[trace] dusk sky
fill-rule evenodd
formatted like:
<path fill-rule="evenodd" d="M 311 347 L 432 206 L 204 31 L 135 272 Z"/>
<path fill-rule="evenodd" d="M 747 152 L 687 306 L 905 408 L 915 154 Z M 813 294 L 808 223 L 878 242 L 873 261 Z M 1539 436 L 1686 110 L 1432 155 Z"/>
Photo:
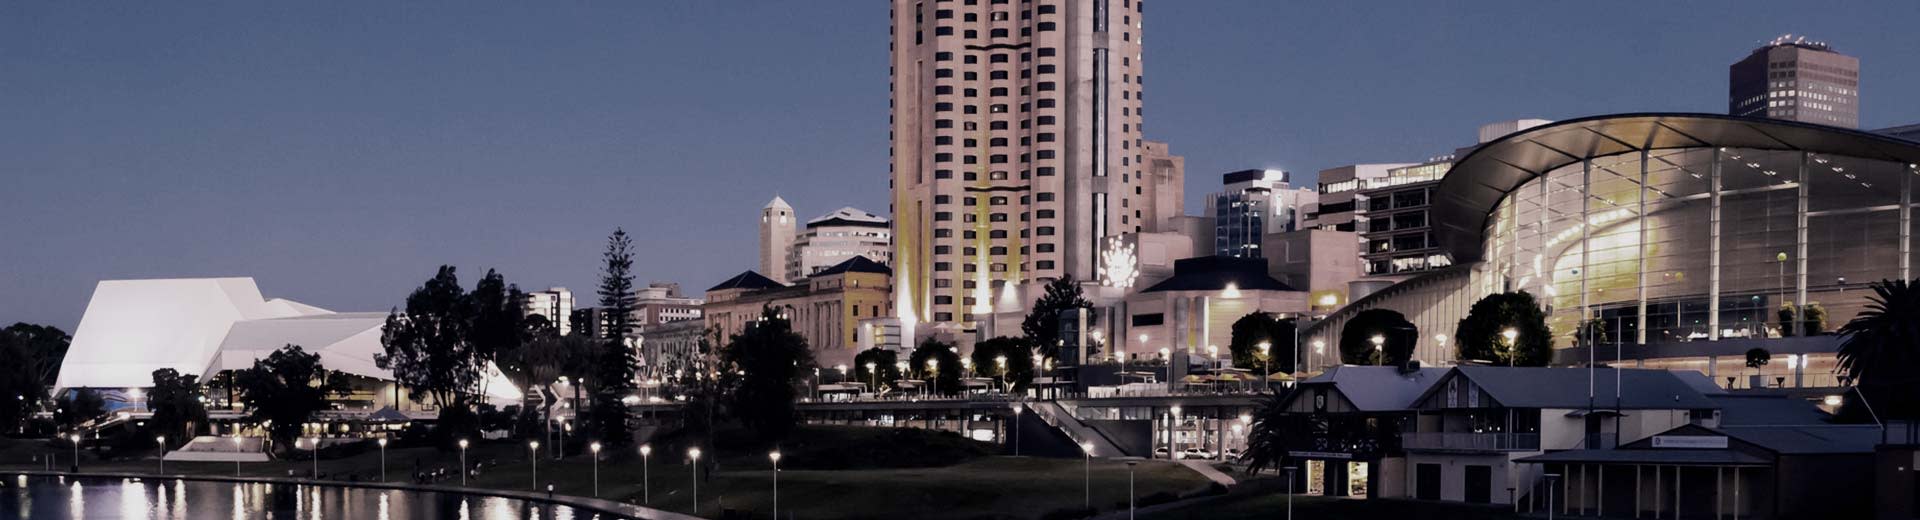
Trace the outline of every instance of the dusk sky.
<path fill-rule="evenodd" d="M 456 264 L 468 285 L 490 267 L 527 289 L 567 285 L 589 307 L 604 237 L 618 225 L 634 234 L 640 280 L 676 281 L 694 293 L 756 264 L 756 212 L 777 193 L 806 218 L 848 206 L 887 212 L 887 4 L 876 0 L 540 2 L 69 2 L 28 0 L 0 3 L 0 304 L 0 324 L 26 320 L 73 330 L 98 279 L 252 276 L 266 293 L 340 311 L 387 310 L 443 264 Z M 1726 68 L 1763 41 L 1784 33 L 1806 34 L 1862 59 L 1862 128 L 1920 123 L 1920 1 L 1812 3 L 1801 1 L 1577 2 L 1329 2 L 1150 0 L 1144 17 L 1146 134 L 1186 158 L 1188 213 L 1231 169 L 1280 168 L 1302 174 L 1353 162 L 1415 162 L 1471 143 L 1481 123 L 1527 117 L 1563 119 L 1618 111 L 1726 111 Z"/>

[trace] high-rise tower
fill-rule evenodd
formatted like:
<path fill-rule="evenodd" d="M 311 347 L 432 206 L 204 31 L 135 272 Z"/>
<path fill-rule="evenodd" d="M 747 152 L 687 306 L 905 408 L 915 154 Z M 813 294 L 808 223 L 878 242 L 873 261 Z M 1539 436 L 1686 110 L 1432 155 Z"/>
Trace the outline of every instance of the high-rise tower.
<path fill-rule="evenodd" d="M 762 275 L 786 284 L 787 264 L 796 235 L 796 221 L 792 207 L 781 198 L 777 196 L 763 208 L 759 231 L 760 260 L 758 270 Z"/>
<path fill-rule="evenodd" d="M 905 321 L 970 322 L 1008 282 L 1018 284 L 1070 275 L 1080 280 L 1095 280 L 1098 238 L 1123 232 L 1156 231 L 1164 220 L 1150 199 L 1142 128 L 1141 1 L 1133 0 L 893 0 L 891 36 L 891 135 L 896 311 Z"/>
<path fill-rule="evenodd" d="M 1735 115 L 1789 120 L 1856 129 L 1859 125 L 1859 60 L 1855 57 L 1837 53 L 1824 43 L 1786 34 L 1753 51 L 1746 57 L 1729 68 L 1729 113 Z"/>

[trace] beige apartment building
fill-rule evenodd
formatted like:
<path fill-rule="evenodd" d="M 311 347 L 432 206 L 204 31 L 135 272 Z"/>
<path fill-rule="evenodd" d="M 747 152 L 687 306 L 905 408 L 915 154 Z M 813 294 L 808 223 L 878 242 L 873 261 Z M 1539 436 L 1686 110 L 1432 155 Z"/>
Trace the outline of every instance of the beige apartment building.
<path fill-rule="evenodd" d="M 789 285 L 775 281 L 754 271 L 747 271 L 708 289 L 702 311 L 706 332 L 717 335 L 714 344 L 721 345 L 761 317 L 763 309 L 771 308 L 786 315 L 794 330 L 806 339 L 820 366 L 850 364 L 859 347 L 858 329 L 860 321 L 890 312 L 890 272 L 887 267 L 864 257 L 855 257 Z"/>
<path fill-rule="evenodd" d="M 891 178 L 893 187 L 895 299 L 901 321 L 964 324 L 993 309 L 993 299 L 1031 301 L 1025 290 L 1035 282 L 1071 274 L 1082 280 L 1096 279 L 1099 238 L 1126 232 L 1155 232 L 1179 215 L 1181 161 L 1143 139 L 1142 3 L 1134 0 L 897 0 L 892 3 L 891 52 Z M 1000 292 L 1010 281 L 1020 294 Z"/>

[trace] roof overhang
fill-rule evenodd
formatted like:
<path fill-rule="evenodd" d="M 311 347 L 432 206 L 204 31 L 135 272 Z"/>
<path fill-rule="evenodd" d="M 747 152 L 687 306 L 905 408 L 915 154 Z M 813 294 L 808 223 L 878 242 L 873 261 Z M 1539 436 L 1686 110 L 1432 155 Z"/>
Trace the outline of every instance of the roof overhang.
<path fill-rule="evenodd" d="M 1558 168 L 1596 158 L 1638 152 L 1670 149 L 1715 147 L 1814 152 L 1912 164 L 1920 162 L 1920 143 L 1862 131 L 1791 121 L 1693 113 L 1628 113 L 1569 120 L 1516 132 L 1481 146 L 1456 162 L 1441 182 L 1432 199 L 1431 218 L 1436 239 L 1457 265 L 1480 261 L 1482 254 L 1482 234 L 1488 218 L 1502 199 L 1527 182 Z"/>

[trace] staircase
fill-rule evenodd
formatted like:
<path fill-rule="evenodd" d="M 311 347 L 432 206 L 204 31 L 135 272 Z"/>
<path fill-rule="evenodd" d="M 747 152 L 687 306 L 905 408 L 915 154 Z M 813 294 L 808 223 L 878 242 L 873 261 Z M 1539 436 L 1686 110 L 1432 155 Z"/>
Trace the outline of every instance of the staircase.
<path fill-rule="evenodd" d="M 1076 444 L 1091 444 L 1093 457 L 1109 457 L 1124 456 L 1125 452 L 1104 435 L 1087 425 L 1054 401 L 1031 401 L 1027 403 L 1034 415 L 1047 425 L 1059 430 Z"/>

